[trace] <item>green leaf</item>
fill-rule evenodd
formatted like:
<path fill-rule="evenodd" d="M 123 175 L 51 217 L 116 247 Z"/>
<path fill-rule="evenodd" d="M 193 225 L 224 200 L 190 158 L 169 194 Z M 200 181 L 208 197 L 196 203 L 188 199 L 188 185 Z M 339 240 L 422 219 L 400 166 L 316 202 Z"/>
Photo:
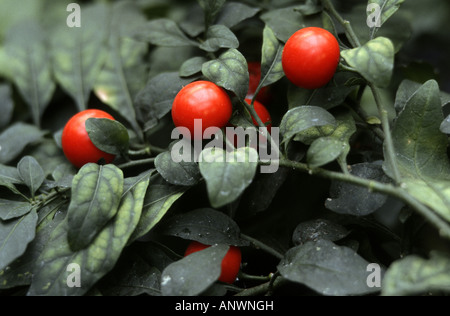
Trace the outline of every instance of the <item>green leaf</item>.
<path fill-rule="evenodd" d="M 194 57 L 190 59 L 189 59 L 184 62 L 180 68 L 179 76 L 182 77 L 187 77 L 192 76 L 201 72 L 203 64 L 208 61 L 207 60 L 207 59 L 203 57 Z"/>
<path fill-rule="evenodd" d="M 343 246 L 337 246 L 333 242 L 326 240 L 319 240 L 316 242 L 307 242 L 300 246 L 290 249 L 278 266 L 279 271 L 283 277 L 290 281 L 303 284 L 323 295 L 334 296 L 357 295 L 364 295 L 380 291 L 376 288 L 369 288 L 366 282 L 369 275 L 367 271 L 368 262 L 357 254 L 354 250 Z"/>
<path fill-rule="evenodd" d="M 313 127 L 317 127 L 330 125 L 335 126 L 336 124 L 336 120 L 334 116 L 324 109 L 320 107 L 314 106 L 299 106 L 288 111 L 283 118 L 280 127 L 280 132 L 283 137 L 283 142 L 287 142 L 289 141 L 298 134 L 309 129 Z"/>
<path fill-rule="evenodd" d="M 277 38 L 283 42 L 286 42 L 295 32 L 304 27 L 304 21 L 302 15 L 294 10 L 297 7 L 286 7 L 288 8 L 277 9 L 269 11 L 261 15 L 261 19 L 272 29 Z"/>
<path fill-rule="evenodd" d="M 27 294 L 31 296 L 80 296 L 85 294 L 104 276 L 113 269 L 115 265 L 137 224 L 141 215 L 145 193 L 149 182 L 141 181 L 125 193 L 121 200 L 117 214 L 106 225 L 87 248 L 74 252 L 69 245 L 68 240 L 69 225 L 67 220 L 63 221 L 52 233 L 48 242 L 36 262 L 33 272 L 33 281 Z M 70 264 L 78 264 L 80 268 L 81 287 L 69 287 L 66 282 L 71 272 L 66 270 Z"/>
<path fill-rule="evenodd" d="M 161 119 L 171 111 L 173 102 L 179 91 L 186 85 L 193 81 L 190 79 L 182 79 L 177 72 L 164 72 L 157 75 L 149 80 L 144 88 L 137 94 L 135 102 L 137 107 L 148 116 L 143 118 L 146 121 L 152 118 Z"/>
<path fill-rule="evenodd" d="M 6 164 L 10 162 L 14 159 L 18 157 L 23 150 L 29 145 L 34 143 L 41 139 L 44 134 L 42 131 L 35 126 L 19 122 L 12 125 L 7 129 L 0 134 L 0 163 Z"/>
<path fill-rule="evenodd" d="M 108 37 L 110 20 L 109 15 L 109 8 L 104 4 L 99 3 L 92 5 L 84 5 L 81 7 L 82 27 L 78 28 L 77 27 L 71 28 L 66 26 L 66 20 L 67 16 L 62 16 L 55 26 L 51 35 L 52 63 L 54 75 L 59 85 L 75 100 L 78 110 L 81 111 L 87 108 L 89 98 L 100 71 L 104 64 L 106 56 L 106 41 Z M 66 11 L 66 5 L 61 5 L 61 10 Z"/>
<path fill-rule="evenodd" d="M 216 245 L 192 254 L 178 261 L 171 264 L 162 272 L 161 281 L 161 291 L 163 296 L 193 296 L 198 295 L 205 291 L 219 279 L 221 272 L 221 263 L 229 249 L 229 245 Z"/>
<path fill-rule="evenodd" d="M 161 18 L 152 20 L 143 27 L 136 31 L 132 37 L 140 41 L 144 41 L 158 46 L 176 47 L 183 46 L 198 46 L 198 44 L 187 37 L 181 30 L 175 22 L 169 19 L 165 18 Z"/>
<path fill-rule="evenodd" d="M 343 153 L 346 148 L 347 144 L 335 138 L 331 137 L 323 137 L 318 139 L 313 142 L 308 150 L 307 155 L 307 161 L 310 168 L 317 168 L 325 165 L 337 159 Z"/>
<path fill-rule="evenodd" d="M 429 259 L 425 259 L 416 255 L 411 255 L 404 258 L 393 263 L 386 272 L 383 282 L 382 296 L 398 296 L 419 295 L 426 294 L 430 292 L 442 292 L 446 293 L 450 292 L 450 258 L 448 254 L 439 252 L 432 252 Z"/>
<path fill-rule="evenodd" d="M 150 184 L 144 202 L 142 214 L 139 222 L 133 234 L 130 238 L 131 242 L 143 236 L 152 230 L 157 225 L 170 209 L 175 202 L 185 193 L 186 189 L 187 188 L 165 184 Z"/>
<path fill-rule="evenodd" d="M 256 15 L 260 10 L 259 8 L 251 7 L 245 4 L 237 2 L 226 2 L 222 9 L 219 13 L 215 23 L 219 25 L 223 25 L 231 29 L 232 28 L 237 25 L 243 21 L 252 17 Z"/>
<path fill-rule="evenodd" d="M 135 98 L 138 93 L 146 84 L 148 77 L 148 66 L 145 59 L 148 52 L 148 44 L 136 41 L 130 38 L 133 33 L 145 25 L 146 19 L 145 17 L 132 2 L 118 2 L 113 6 L 111 21 L 127 21 L 127 23 L 112 23 L 107 49 L 107 55 L 105 64 L 98 76 L 94 86 L 94 90 L 99 99 L 119 113 L 128 121 L 135 132 L 142 138 L 141 128 L 137 122 L 135 107 Z"/>
<path fill-rule="evenodd" d="M 450 164 L 447 154 L 447 136 L 440 131 L 440 125 L 443 119 L 442 106 L 438 84 L 432 80 L 425 83 L 407 102 L 404 109 L 397 118 L 392 134 L 396 154 L 396 160 L 403 182 L 402 187 L 418 200 L 431 208 L 441 216 L 450 222 Z M 392 164 L 387 160 L 385 167 L 390 176 L 392 173 Z"/>
<path fill-rule="evenodd" d="M 279 41 L 276 37 L 274 32 L 270 27 L 266 25 L 263 32 L 262 60 L 261 61 L 261 81 L 265 87 L 272 84 L 283 78 L 285 76 L 281 61 L 282 53 L 284 47 Z"/>
<path fill-rule="evenodd" d="M 155 166 L 161 176 L 168 182 L 174 185 L 188 186 L 192 186 L 198 183 L 201 177 L 198 165 L 194 161 L 190 162 L 175 162 L 172 157 L 172 152 L 165 152 L 158 155 L 155 160 Z"/>
<path fill-rule="evenodd" d="M 33 121 L 36 125 L 40 125 L 41 117 L 49 104 L 56 88 L 55 84 L 52 77 L 50 57 L 48 53 L 47 44 L 45 40 L 45 33 L 37 22 L 30 20 L 16 25 L 15 27 L 11 28 L 7 35 L 3 46 L 0 50 L 0 72 L 10 79 L 17 87 L 21 95 L 29 107 Z"/>
<path fill-rule="evenodd" d="M 5 221 L 16 218 L 20 217 L 29 213 L 33 208 L 33 207 L 29 202 L 11 201 L 13 200 L 0 199 L 0 219 Z"/>
<path fill-rule="evenodd" d="M 292 241 L 295 246 L 302 245 L 310 241 L 316 242 L 321 239 L 328 240 L 332 242 L 338 241 L 344 238 L 350 234 L 350 231 L 345 228 L 337 223 L 324 219 L 319 219 L 315 220 L 312 220 L 300 223 L 295 229 L 292 237 Z"/>
<path fill-rule="evenodd" d="M 215 52 L 222 48 L 239 48 L 239 41 L 235 34 L 228 28 L 223 25 L 212 25 L 208 30 L 206 34 L 206 40 L 202 43 L 201 43 L 199 47 L 204 50 L 208 52 Z"/>
<path fill-rule="evenodd" d="M 349 65 L 354 68 L 368 81 L 381 88 L 387 87 L 390 83 L 393 71 L 394 61 L 394 46 L 390 39 L 383 37 L 377 37 L 361 47 L 345 50 L 341 52 L 342 56 Z"/>
<path fill-rule="evenodd" d="M 12 117 L 14 110 L 14 104 L 12 98 L 12 90 L 10 85 L 6 84 L 0 84 L 0 111 L 2 114 L 2 116 L 0 116 L 0 129 L 2 129 L 6 127 L 9 123 Z"/>
<path fill-rule="evenodd" d="M 188 240 L 194 240 L 207 245 L 220 244 L 224 244 L 238 246 L 246 246 L 249 244 L 245 240 L 241 239 L 239 226 L 228 216 L 221 212 L 211 209 L 199 209 L 175 216 L 164 222 L 161 230 L 163 234 L 179 237 Z"/>
<path fill-rule="evenodd" d="M 105 226 L 117 213 L 123 192 L 123 174 L 121 170 L 112 165 L 100 166 L 96 164 L 88 164 L 82 167 L 73 180 L 72 187 L 72 195 L 68 213 L 68 240 L 72 250 L 76 251 L 86 248 L 96 237 L 101 232 Z"/>
<path fill-rule="evenodd" d="M 336 213 L 357 216 L 366 216 L 373 213 L 380 208 L 386 203 L 388 196 L 383 194 L 371 192 L 366 188 L 343 182 L 333 181 L 330 190 L 330 197 L 326 201 L 325 206 L 329 209 Z M 383 183 L 389 183 L 390 179 L 384 172 L 381 165 L 370 163 L 360 163 L 351 166 L 350 174 L 365 179 L 377 181 Z"/>
<path fill-rule="evenodd" d="M 11 263 L 25 252 L 28 244 L 35 238 L 36 225 L 38 218 L 36 211 L 33 210 L 26 215 L 18 218 L 7 221 L 0 220 L 0 271 Z"/>
<path fill-rule="evenodd" d="M 247 62 L 244 56 L 236 49 L 230 49 L 219 56 L 218 59 L 208 62 L 203 65 L 202 72 L 208 79 L 227 90 L 234 92 L 241 100 L 244 100 L 248 91 L 249 77 Z"/>
<path fill-rule="evenodd" d="M 107 119 L 89 118 L 86 122 L 86 129 L 91 140 L 96 147 L 105 152 L 110 154 L 119 155 L 119 154 L 126 155 L 128 151 L 129 145 L 129 137 L 128 130 L 120 122 L 113 120 Z"/>
<path fill-rule="evenodd" d="M 375 4 L 379 6 L 381 15 L 380 18 L 381 25 L 382 25 L 398 10 L 400 6 L 406 0 L 369 0 L 367 5 L 371 5 Z"/>
<path fill-rule="evenodd" d="M 258 155 L 255 149 L 249 148 L 240 148 L 233 152 L 228 153 L 218 148 L 211 148 L 203 151 L 200 156 L 200 172 L 206 181 L 209 199 L 213 207 L 218 208 L 226 205 L 236 200 L 252 182 L 255 176 L 258 165 Z"/>
<path fill-rule="evenodd" d="M 45 176 L 42 168 L 37 161 L 33 157 L 29 156 L 24 156 L 19 162 L 17 168 L 19 175 L 23 181 L 29 188 L 32 196 L 33 196 L 43 183 L 45 179 Z"/>
<path fill-rule="evenodd" d="M 208 27 L 213 24 L 217 16 L 220 12 L 226 2 L 226 0 L 197 0 L 199 4 L 202 8 L 204 10 L 205 16 L 205 24 L 206 28 L 210 28 Z"/>

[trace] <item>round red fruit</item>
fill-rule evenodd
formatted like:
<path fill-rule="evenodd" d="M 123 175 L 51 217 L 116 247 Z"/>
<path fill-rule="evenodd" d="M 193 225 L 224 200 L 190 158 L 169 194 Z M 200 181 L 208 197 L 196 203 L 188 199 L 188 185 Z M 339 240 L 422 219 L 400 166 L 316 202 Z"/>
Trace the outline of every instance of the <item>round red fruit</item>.
<path fill-rule="evenodd" d="M 222 128 L 226 126 L 232 115 L 232 103 L 230 98 L 224 89 L 209 81 L 196 81 L 184 87 L 176 96 L 172 108 L 172 118 L 176 127 L 184 127 L 188 129 L 190 133 L 190 137 L 196 139 L 202 139 L 204 131 L 210 127 Z M 195 134 L 195 120 L 201 120 L 201 130 L 198 126 Z"/>
<path fill-rule="evenodd" d="M 109 114 L 103 111 L 95 109 L 90 109 L 88 110 L 82 111 L 73 116 L 66 124 L 63 130 L 62 137 L 62 148 L 66 157 L 75 167 L 80 168 L 88 163 L 97 163 L 101 161 L 105 163 L 110 163 L 115 159 L 115 155 L 104 152 L 96 147 L 92 142 L 87 132 L 85 124 L 89 118 L 105 118 L 113 120 L 115 119 Z"/>
<path fill-rule="evenodd" d="M 287 78 L 296 86 L 307 89 L 316 89 L 324 86 L 333 78 L 340 60 L 340 49 L 338 41 L 333 34 L 323 28 L 315 27 L 308 27 L 300 30 L 293 34 L 286 43 L 282 55 L 282 65 Z"/>

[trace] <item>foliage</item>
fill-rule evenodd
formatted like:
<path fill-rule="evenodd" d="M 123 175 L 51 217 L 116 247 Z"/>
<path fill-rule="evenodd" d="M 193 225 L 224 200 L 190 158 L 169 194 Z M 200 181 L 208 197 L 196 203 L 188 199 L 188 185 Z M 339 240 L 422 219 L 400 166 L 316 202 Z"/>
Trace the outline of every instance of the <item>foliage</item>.
<path fill-rule="evenodd" d="M 68 27 L 68 1 L 34 0 L 0 1 L 0 265 L 0 295 L 221 295 L 437 295 L 450 293 L 450 164 L 449 155 L 450 113 L 447 76 L 450 70 L 437 63 L 442 72 L 420 59 L 430 53 L 435 63 L 449 46 L 430 45 L 448 37 L 441 25 L 450 9 L 446 2 L 428 1 L 371 0 L 366 4 L 356 1 L 304 0 L 231 1 L 203 0 L 80 1 L 82 28 Z M 170 136 L 174 127 L 170 115 L 173 100 L 182 86 L 199 79 L 211 81 L 226 89 L 233 101 L 233 126 L 250 127 L 256 111 L 245 100 L 250 80 L 247 62 L 260 61 L 262 74 L 258 89 L 269 86 L 273 127 L 280 127 L 280 141 L 272 133 L 273 151 L 279 155 L 279 169 L 267 174 L 261 171 L 271 163 L 253 148 L 203 150 L 202 142 L 186 146 L 177 154 L 201 157 L 186 163 L 174 160 L 173 148 L 180 149 L 180 142 Z M 285 78 L 281 62 L 284 44 L 295 31 L 306 26 L 321 26 L 339 38 L 342 60 L 332 81 L 320 89 L 307 90 L 296 87 Z M 87 108 L 100 108 L 114 115 L 116 122 L 91 118 L 86 125 L 92 141 L 101 149 L 118 156 L 112 165 L 88 164 L 77 171 L 66 159 L 61 148 L 61 130 L 72 115 Z M 230 244 L 241 247 L 243 255 L 241 273 L 233 286 L 219 283 L 220 263 Z M 189 257 L 181 258 L 187 245 L 193 240 L 214 246 Z M 381 286 L 370 287 L 367 282 L 373 262 L 380 266 Z M 380 24 L 368 24 L 374 3 L 380 10 Z M 78 264 L 81 286 L 68 286 Z M 417 19 L 424 9 L 433 16 L 425 21 Z"/>

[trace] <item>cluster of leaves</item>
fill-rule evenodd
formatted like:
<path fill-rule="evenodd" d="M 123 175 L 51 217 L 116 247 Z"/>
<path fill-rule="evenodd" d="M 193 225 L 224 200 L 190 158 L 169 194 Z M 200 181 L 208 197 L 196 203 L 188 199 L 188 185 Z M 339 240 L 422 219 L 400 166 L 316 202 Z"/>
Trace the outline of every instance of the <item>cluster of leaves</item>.
<path fill-rule="evenodd" d="M 431 77 L 419 82 L 399 73 L 396 61 L 411 33 L 408 19 L 399 12 L 403 0 L 369 0 L 381 9 L 381 27 L 367 27 L 367 5 L 342 6 L 342 17 L 330 0 L 286 1 L 236 1 L 214 0 L 182 1 L 88 1 L 81 3 L 81 28 L 67 27 L 69 1 L 3 0 L 0 4 L 0 195 L 0 293 L 38 295 L 208 295 L 281 293 L 287 289 L 289 294 L 364 295 L 368 294 L 401 295 L 449 292 L 450 261 L 450 165 L 447 150 L 450 118 L 443 115 L 450 98 Z M 280 130 L 280 169 L 273 173 L 257 172 L 269 162 L 254 159 L 258 154 L 252 147 L 226 151 L 202 151 L 202 162 L 174 162 L 170 112 L 173 99 L 182 86 L 199 79 L 211 80 L 228 91 L 234 103 L 233 125 L 250 126 L 252 107 L 244 104 L 249 84 L 248 61 L 261 61 L 262 76 L 259 88 L 270 86 L 273 100 L 267 106 Z M 340 41 L 343 57 L 338 71 L 328 86 L 312 91 L 296 88 L 285 79 L 280 59 L 284 44 L 293 33 L 304 26 L 320 26 L 332 31 Z M 119 155 L 112 165 L 89 164 L 77 171 L 67 162 L 60 147 L 61 130 L 67 118 L 78 111 L 93 107 L 107 109 L 119 122 L 90 119 L 87 126 L 91 139 L 102 150 Z M 233 286 L 218 283 L 220 263 L 230 244 L 243 250 L 242 274 Z M 368 264 L 379 263 L 384 277 L 380 287 L 368 287 Z M 214 246 L 184 259 L 181 255 L 191 239 Z M 68 285 L 74 263 L 81 268 L 80 287 Z"/>

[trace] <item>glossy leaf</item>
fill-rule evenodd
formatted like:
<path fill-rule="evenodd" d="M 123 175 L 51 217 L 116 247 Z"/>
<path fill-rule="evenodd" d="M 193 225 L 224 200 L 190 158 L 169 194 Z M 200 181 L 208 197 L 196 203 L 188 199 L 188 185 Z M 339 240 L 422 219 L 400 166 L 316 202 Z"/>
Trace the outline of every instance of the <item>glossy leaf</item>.
<path fill-rule="evenodd" d="M 403 111 L 399 115 L 393 130 L 393 139 L 396 152 L 396 161 L 406 190 L 418 200 L 427 205 L 444 218 L 450 221 L 450 164 L 447 154 L 447 136 L 440 131 L 440 126 L 443 119 L 442 105 L 439 88 L 435 81 L 428 81 L 408 100 Z M 392 174 L 392 167 L 388 160 L 385 166 L 388 174 Z"/>
<path fill-rule="evenodd" d="M 199 169 L 198 164 L 193 161 L 191 162 L 175 162 L 172 158 L 172 152 L 165 152 L 157 155 L 155 162 L 155 166 L 158 171 L 165 180 L 170 183 L 174 185 L 191 186 L 195 185 L 199 181 L 201 177 Z"/>
<path fill-rule="evenodd" d="M 107 6 L 103 4 L 97 4 L 83 6 L 82 15 L 82 28 L 70 28 L 65 25 L 67 16 L 61 16 L 59 23 L 65 27 L 55 27 L 51 37 L 52 57 L 53 72 L 59 85 L 74 99 L 79 111 L 83 110 L 89 107 L 87 103 L 101 69 L 104 64 L 106 56 L 105 44 L 109 33 L 109 11 Z M 66 7 L 61 5 L 61 10 L 66 11 Z"/>
<path fill-rule="evenodd" d="M 33 208 L 32 204 L 28 202 L 15 201 L 3 199 L 0 199 L 0 219 L 5 221 L 16 218 L 20 217 L 29 213 Z"/>
<path fill-rule="evenodd" d="M 36 211 L 33 211 L 22 217 L 7 221 L 0 220 L 0 271 L 19 257 L 26 251 L 27 246 L 35 237 L 36 224 L 38 219 Z"/>
<path fill-rule="evenodd" d="M 37 161 L 33 157 L 29 156 L 25 156 L 19 161 L 17 170 L 23 182 L 27 185 L 30 190 L 32 197 L 43 183 L 45 179 L 44 171 Z"/>
<path fill-rule="evenodd" d="M 78 173 L 74 178 L 72 185 L 72 196 L 68 212 L 68 238 L 71 249 L 75 251 L 86 248 L 104 228 L 107 223 L 115 216 L 118 211 L 119 205 L 123 191 L 123 174 L 121 170 L 112 165 L 100 166 L 96 164 L 86 164 Z"/>
<path fill-rule="evenodd" d="M 236 222 L 223 213 L 215 210 L 205 208 L 207 209 L 199 209 L 175 216 L 164 222 L 161 229 L 164 234 L 179 237 L 188 240 L 194 240 L 207 245 L 220 244 L 224 244 L 238 246 L 244 246 L 249 244 L 240 237 L 240 229 Z"/>
<path fill-rule="evenodd" d="M 89 118 L 86 122 L 86 129 L 91 140 L 96 147 L 103 151 L 108 153 L 117 155 L 121 154 L 126 155 L 129 147 L 129 137 L 128 130 L 120 122 L 108 119 Z"/>
<path fill-rule="evenodd" d="M 247 62 L 244 56 L 236 49 L 230 49 L 219 56 L 219 58 L 206 63 L 203 65 L 202 72 L 208 79 L 227 90 L 234 92 L 240 99 L 244 100 L 248 90 L 249 80 L 249 76 Z"/>
<path fill-rule="evenodd" d="M 383 287 L 382 294 L 385 296 L 397 296 L 420 295 L 432 292 L 446 292 L 450 291 L 450 258 L 448 254 L 437 252 L 432 252 L 429 260 L 416 255 L 411 255 L 395 262 L 390 266 L 385 275 L 383 282 Z"/>
<path fill-rule="evenodd" d="M 148 185 L 148 181 L 143 181 L 126 192 L 122 198 L 116 215 L 106 225 L 87 248 L 77 251 L 72 250 L 68 242 L 68 221 L 64 220 L 52 233 L 48 242 L 37 260 L 33 272 L 35 276 L 27 294 L 31 296 L 81 296 L 87 293 L 91 287 L 99 281 L 102 277 L 113 269 L 138 222 L 141 214 L 143 203 L 143 198 Z M 68 287 L 67 282 L 71 272 L 68 268 L 70 264 L 78 264 L 80 268 L 81 287 Z"/>
<path fill-rule="evenodd" d="M 393 71 L 394 61 L 394 47 L 390 39 L 383 37 L 378 37 L 368 42 L 361 47 L 342 51 L 341 55 L 350 66 L 354 68 L 368 81 L 375 84 L 377 86 L 383 88 L 387 87 L 390 83 Z"/>
<path fill-rule="evenodd" d="M 204 50 L 208 52 L 215 52 L 222 48 L 239 48 L 239 41 L 232 31 L 224 25 L 212 25 L 208 30 L 206 34 L 206 40 L 202 43 L 201 43 L 199 47 Z"/>
<path fill-rule="evenodd" d="M 276 37 L 273 31 L 270 27 L 266 25 L 263 32 L 262 60 L 261 61 L 261 79 L 263 86 L 267 86 L 272 84 L 276 82 L 284 77 L 284 73 L 283 68 L 281 62 L 282 52 L 284 47 Z"/>
<path fill-rule="evenodd" d="M 373 293 L 380 290 L 376 288 L 369 288 L 366 282 L 369 275 L 367 271 L 368 262 L 351 249 L 343 246 L 337 246 L 333 242 L 325 240 L 320 240 L 316 242 L 308 242 L 300 246 L 290 249 L 277 267 L 283 277 L 291 281 L 303 284 L 314 290 L 320 294 L 331 296 L 358 295 L 363 295 Z"/>
<path fill-rule="evenodd" d="M 258 154 L 253 148 L 240 148 L 233 152 L 227 153 L 221 149 L 213 149 L 205 149 L 201 154 L 201 160 L 199 164 L 201 173 L 206 181 L 209 199 L 213 207 L 218 208 L 230 203 L 236 200 L 252 182 L 255 176 L 258 165 Z"/>
<path fill-rule="evenodd" d="M 308 150 L 307 154 L 307 158 L 308 164 L 310 168 L 317 168 L 332 162 L 342 155 L 345 149 L 347 144 L 335 138 L 331 137 L 325 137 L 317 139 L 313 142 Z"/>
<path fill-rule="evenodd" d="M 251 7 L 245 4 L 237 2 L 227 1 L 219 13 L 216 20 L 215 24 L 223 25 L 229 28 L 232 28 L 245 20 L 254 16 L 261 10 L 256 7 Z"/>
<path fill-rule="evenodd" d="M 0 134 L 0 163 L 8 163 L 19 156 L 22 152 L 27 146 L 36 142 L 45 134 L 35 126 L 19 122 L 12 125 Z"/>
<path fill-rule="evenodd" d="M 197 43 L 191 40 L 186 36 L 175 22 L 169 19 L 165 18 L 161 18 L 159 19 L 155 19 L 147 22 L 145 26 L 136 31 L 133 37 L 138 40 L 148 42 L 154 45 L 161 46 L 175 47 L 182 46 L 198 46 Z"/>
<path fill-rule="evenodd" d="M 199 295 L 210 287 L 219 279 L 221 272 L 221 264 L 223 259 L 228 251 L 229 246 L 225 245 L 215 245 L 204 250 L 197 252 L 169 265 L 162 273 L 161 280 L 161 291 L 163 296 L 192 296 Z"/>
<path fill-rule="evenodd" d="M 10 29 L 0 50 L 0 73 L 4 75 L 14 82 L 28 106 L 34 123 L 39 126 L 41 121 L 42 116 L 49 104 L 56 88 L 56 84 L 53 80 L 51 66 L 51 62 L 48 50 L 44 31 L 37 22 L 31 20 L 24 23 L 19 23 Z"/>

